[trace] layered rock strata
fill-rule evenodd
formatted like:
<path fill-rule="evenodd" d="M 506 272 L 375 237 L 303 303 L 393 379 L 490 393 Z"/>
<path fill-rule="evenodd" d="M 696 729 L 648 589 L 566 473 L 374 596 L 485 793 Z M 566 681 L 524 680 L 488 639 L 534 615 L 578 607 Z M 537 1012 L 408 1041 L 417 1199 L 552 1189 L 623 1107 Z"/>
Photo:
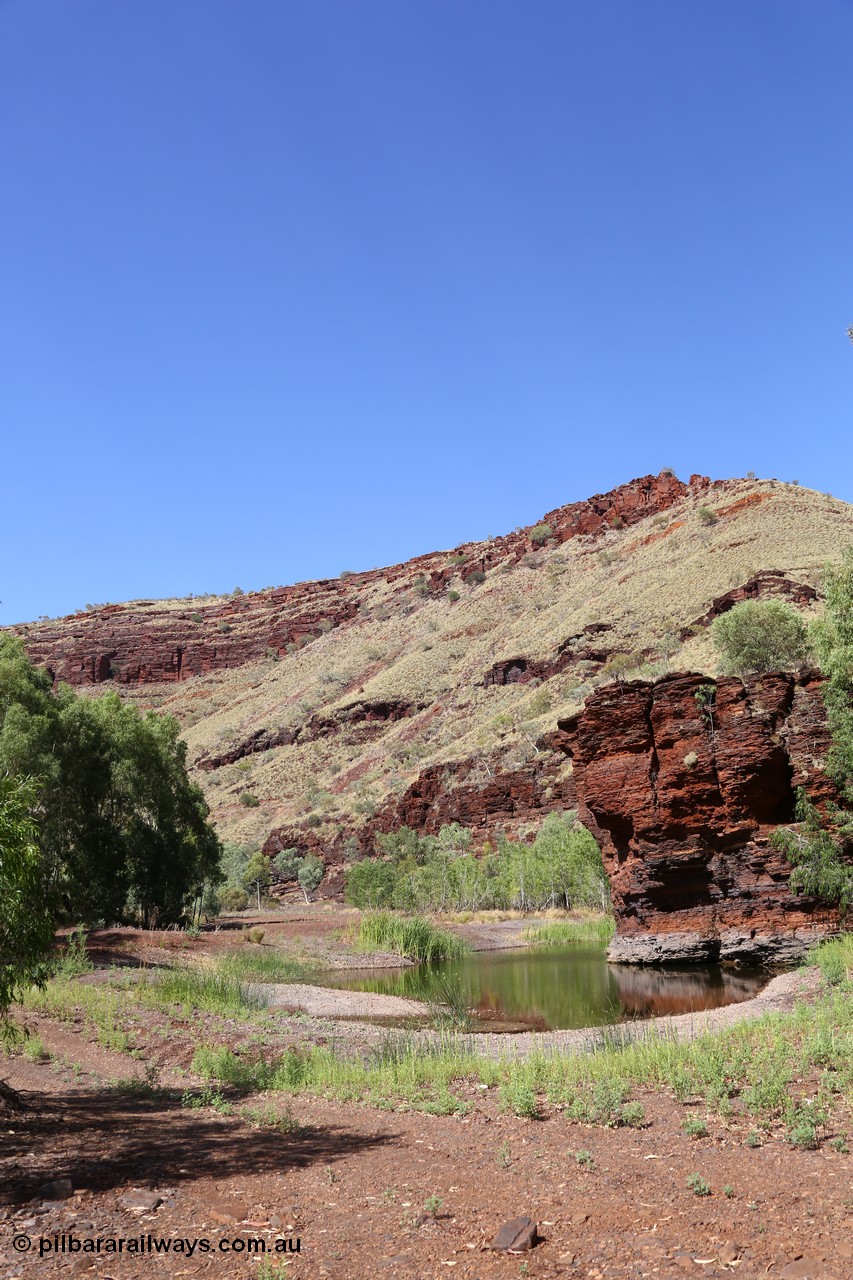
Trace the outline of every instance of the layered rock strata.
<path fill-rule="evenodd" d="M 145 601 L 97 606 L 69 617 L 14 627 L 34 662 L 47 668 L 55 679 L 74 685 L 97 685 L 112 681 L 123 686 L 181 682 L 207 672 L 229 669 L 267 657 L 281 657 L 326 631 L 356 621 L 370 592 L 378 585 L 390 586 L 394 595 L 415 591 L 421 596 L 444 591 L 451 580 L 519 561 L 542 545 L 543 535 L 550 546 L 581 537 L 593 538 L 614 528 L 628 527 L 708 488 L 725 490 L 725 483 L 693 475 L 687 485 L 669 473 L 639 478 L 606 493 L 550 511 L 539 524 L 481 543 L 468 543 L 449 551 L 430 553 L 399 564 L 362 573 L 343 573 L 340 577 L 223 598 L 196 598 L 174 604 Z M 557 655 L 556 671 L 574 659 L 569 652 Z"/>
<path fill-rule="evenodd" d="M 618 930 L 609 956 L 617 962 L 654 964 L 715 961 L 762 962 L 790 960 L 838 925 L 838 912 L 815 900 L 791 893 L 788 862 L 768 841 L 773 829 L 794 819 L 795 791 L 801 786 L 819 807 L 835 795 L 823 767 L 830 744 L 818 671 L 795 674 L 777 673 L 745 683 L 732 677 L 714 681 L 700 674 L 675 674 L 653 683 L 638 681 L 599 688 L 579 715 L 560 721 L 553 741 L 572 757 L 578 813 L 600 841 L 610 882 Z"/>

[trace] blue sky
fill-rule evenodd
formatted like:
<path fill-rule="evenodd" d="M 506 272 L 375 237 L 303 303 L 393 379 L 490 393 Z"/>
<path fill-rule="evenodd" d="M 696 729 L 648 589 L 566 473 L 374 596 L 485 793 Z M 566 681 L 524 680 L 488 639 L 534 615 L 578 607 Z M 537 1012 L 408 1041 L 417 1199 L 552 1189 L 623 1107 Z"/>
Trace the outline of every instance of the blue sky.
<path fill-rule="evenodd" d="M 753 471 L 853 497 L 853 349 L 844 332 L 853 319 L 853 5 L 849 0 L 530 0 L 34 0 L 0 0 L 0 244 L 0 406 L 3 548 L 0 624 L 65 613 L 90 602 L 254 588 L 371 567 L 533 522 L 547 510 L 666 466 L 723 477 Z"/>

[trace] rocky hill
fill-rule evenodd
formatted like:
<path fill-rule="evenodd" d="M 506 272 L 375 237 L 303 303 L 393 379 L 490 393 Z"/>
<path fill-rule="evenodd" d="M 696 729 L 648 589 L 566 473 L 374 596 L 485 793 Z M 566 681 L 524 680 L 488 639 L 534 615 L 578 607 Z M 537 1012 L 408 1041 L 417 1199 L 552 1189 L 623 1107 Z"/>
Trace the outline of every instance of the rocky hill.
<path fill-rule="evenodd" d="M 819 569 L 853 538 L 853 508 L 829 496 L 773 480 L 681 481 L 666 471 L 547 513 L 537 525 L 380 569 L 248 594 L 107 605 L 17 628 L 34 660 L 48 667 L 56 678 L 97 692 L 112 687 L 140 705 L 169 711 L 183 724 L 193 765 L 223 838 L 261 844 L 269 851 L 297 843 L 339 861 L 347 850 L 372 848 L 375 833 L 405 822 L 431 831 L 454 818 L 477 829 L 483 839 L 497 827 L 525 835 L 550 808 L 579 803 L 564 726 L 614 681 L 652 680 L 681 672 L 714 672 L 707 626 L 740 599 L 770 596 L 789 599 L 809 615 L 819 608 Z"/>

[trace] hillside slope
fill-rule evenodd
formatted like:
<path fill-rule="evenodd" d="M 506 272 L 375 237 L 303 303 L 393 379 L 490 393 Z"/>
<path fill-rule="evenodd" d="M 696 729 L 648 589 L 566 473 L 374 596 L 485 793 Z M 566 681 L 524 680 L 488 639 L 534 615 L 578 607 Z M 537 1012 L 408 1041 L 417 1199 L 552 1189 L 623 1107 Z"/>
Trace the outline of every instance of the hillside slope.
<path fill-rule="evenodd" d="M 816 590 L 822 565 L 853 539 L 853 507 L 828 496 L 772 480 L 681 481 L 663 472 L 547 514 L 540 525 L 383 569 L 242 595 L 103 606 L 66 618 L 17 627 L 32 657 L 62 679 L 96 692 L 113 687 L 138 704 L 176 714 L 184 727 L 194 767 L 223 838 L 276 847 L 296 843 L 332 854 L 372 845 L 373 833 L 406 821 L 430 829 L 456 817 L 485 833 L 498 825 L 519 833 L 540 819 L 542 809 L 574 803 L 570 761 L 551 741 L 558 721 L 575 715 L 595 686 L 626 674 L 648 678 L 671 671 L 715 669 L 707 628 L 714 615 L 743 597 L 770 594 L 791 599 L 808 613 L 820 608 Z"/>

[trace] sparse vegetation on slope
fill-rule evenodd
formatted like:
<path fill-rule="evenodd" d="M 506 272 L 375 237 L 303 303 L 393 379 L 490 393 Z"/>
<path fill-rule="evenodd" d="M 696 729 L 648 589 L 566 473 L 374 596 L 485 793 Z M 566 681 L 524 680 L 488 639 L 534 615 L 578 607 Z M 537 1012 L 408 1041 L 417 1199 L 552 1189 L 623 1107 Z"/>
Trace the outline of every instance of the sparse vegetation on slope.
<path fill-rule="evenodd" d="M 221 660 L 235 665 L 158 684 L 119 683 L 122 697 L 178 715 L 194 759 L 231 759 L 196 772 L 223 838 L 259 847 L 273 827 L 313 836 L 305 849 L 339 848 L 430 767 L 448 761 L 477 761 L 483 789 L 493 774 L 545 763 L 555 778 L 565 766 L 544 739 L 558 720 L 574 713 L 601 680 L 661 674 L 669 670 L 714 670 L 717 662 L 704 618 L 713 602 L 770 565 L 800 582 L 818 584 L 822 567 L 842 541 L 853 541 L 853 511 L 841 501 L 774 481 L 749 479 L 687 491 L 666 507 L 618 528 L 605 520 L 598 532 L 561 541 L 559 511 L 540 521 L 554 532 L 537 546 L 528 530 L 509 537 L 513 555 L 502 555 L 503 540 L 467 546 L 420 563 L 305 586 L 305 609 L 313 611 L 299 633 L 314 638 L 271 646 L 269 634 L 259 635 L 277 601 L 270 595 L 128 605 L 110 615 L 110 628 L 136 625 L 147 634 L 182 635 L 181 628 L 215 634 Z M 518 654 L 527 662 L 566 662 L 555 674 L 527 676 L 486 684 L 485 672 Z M 49 651 L 49 637 L 64 634 L 58 623 L 31 626 L 25 638 L 35 652 Z M 412 584 L 434 572 L 445 574 L 443 590 L 417 592 Z M 100 616 L 97 611 L 73 619 L 76 632 L 97 634 Z M 524 812 L 501 823 L 516 838 L 531 819 Z M 398 718 L 382 718 L 390 704 L 406 702 L 412 710 Z M 257 657 L 244 660 L 238 654 L 257 637 Z M 485 575 L 479 585 L 464 585 L 473 571 Z M 699 512 L 707 506 L 717 521 L 706 525 Z M 222 620 L 232 629 L 222 640 L 215 628 Z M 602 624 L 606 630 L 584 637 L 584 628 Z M 256 797 L 258 805 L 241 804 L 241 793 Z M 324 633 L 317 620 L 325 617 L 334 624 Z"/>

